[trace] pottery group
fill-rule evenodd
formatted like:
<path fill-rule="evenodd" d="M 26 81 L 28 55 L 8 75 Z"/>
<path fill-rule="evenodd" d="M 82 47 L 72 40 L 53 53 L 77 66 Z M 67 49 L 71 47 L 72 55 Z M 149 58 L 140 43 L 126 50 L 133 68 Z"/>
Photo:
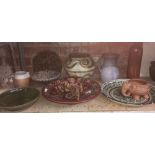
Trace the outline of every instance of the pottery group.
<path fill-rule="evenodd" d="M 152 103 L 152 97 L 155 92 L 151 87 L 149 83 L 143 80 L 137 79 L 119 79 L 120 73 L 119 67 L 117 63 L 119 56 L 118 54 L 112 54 L 106 53 L 102 55 L 96 63 L 90 55 L 85 53 L 73 53 L 68 56 L 64 64 L 64 70 L 68 76 L 66 77 L 62 75 L 62 67 L 58 70 L 46 70 L 37 72 L 31 76 L 29 72 L 23 71 L 17 71 L 14 75 L 15 86 L 19 89 L 9 91 L 8 93 L 16 92 L 21 94 L 21 90 L 28 91 L 31 89 L 27 89 L 29 86 L 30 78 L 35 81 L 42 82 L 49 82 L 42 90 L 42 94 L 47 100 L 58 103 L 67 104 L 71 104 L 69 105 L 76 104 L 86 102 L 93 99 L 99 95 L 102 90 L 102 95 L 104 95 L 111 100 L 116 102 L 123 103 L 126 105 L 143 105 Z M 102 81 L 102 87 L 97 81 L 92 79 L 96 69 L 100 72 L 100 76 Z M 150 76 L 154 81 L 155 62 L 151 62 L 150 71 Z M 33 104 L 38 98 L 39 94 L 36 90 L 32 90 L 37 94 L 33 99 Z M 15 109 L 10 99 L 9 103 L 12 107 L 10 108 Z M 25 105 L 33 105 L 29 102 Z M 1 98 L 2 96 L 7 94 L 3 93 L 5 94 L 1 94 Z M 45 64 L 42 62 L 42 67 Z M 31 98 L 31 92 L 29 97 Z M 24 102 L 20 104 L 25 104 Z M 60 66 L 63 66 L 61 63 Z"/>

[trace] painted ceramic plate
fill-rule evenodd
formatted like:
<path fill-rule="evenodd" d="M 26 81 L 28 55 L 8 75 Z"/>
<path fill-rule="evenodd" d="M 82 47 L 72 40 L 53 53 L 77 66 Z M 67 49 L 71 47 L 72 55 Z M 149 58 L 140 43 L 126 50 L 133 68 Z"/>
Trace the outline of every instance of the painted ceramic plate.
<path fill-rule="evenodd" d="M 40 71 L 32 74 L 31 79 L 32 77 L 32 80 L 39 82 L 48 82 L 59 78 L 61 74 L 60 72 L 52 70 L 48 71 Z"/>
<path fill-rule="evenodd" d="M 22 110 L 26 108 L 27 108 L 35 103 L 38 99 L 40 95 L 40 93 L 37 89 L 28 87 L 29 88 L 22 88 L 12 89 L 2 93 L 1 95 L 0 93 L 0 109 L 10 111 L 15 111 Z"/>
<path fill-rule="evenodd" d="M 124 81 L 129 80 L 127 79 L 117 79 L 119 80 L 114 80 L 110 82 L 103 83 L 102 86 L 101 90 L 103 95 L 104 95 L 110 99 L 111 100 L 120 104 L 131 106 L 140 106 L 144 105 L 151 104 L 154 102 L 155 92 L 155 87 L 152 87 L 149 95 L 150 96 L 148 100 L 147 100 L 143 98 L 142 98 L 138 101 L 136 101 L 130 97 L 124 97 L 121 93 L 121 88 Z"/>
<path fill-rule="evenodd" d="M 72 78 L 67 78 L 59 80 L 55 80 L 53 81 L 45 87 L 43 88 L 42 93 L 45 98 L 50 101 L 53 102 L 64 104 L 71 104 L 69 105 L 76 104 L 86 102 L 95 98 L 100 94 L 100 89 L 101 91 L 100 85 L 95 80 L 80 78 L 70 77 Z"/>

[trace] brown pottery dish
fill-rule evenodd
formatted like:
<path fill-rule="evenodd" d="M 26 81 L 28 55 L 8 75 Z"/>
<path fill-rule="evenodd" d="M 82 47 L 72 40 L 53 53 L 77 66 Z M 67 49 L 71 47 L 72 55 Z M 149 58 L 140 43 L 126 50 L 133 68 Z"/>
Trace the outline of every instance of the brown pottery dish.
<path fill-rule="evenodd" d="M 123 83 L 121 90 L 121 92 L 123 96 L 127 96 L 127 97 L 131 96 L 133 99 L 138 101 L 142 97 L 147 100 L 148 98 L 149 100 L 149 94 L 151 87 L 146 81 L 138 79 L 131 79 L 133 80 L 128 80 Z"/>
<path fill-rule="evenodd" d="M 71 78 L 66 78 L 59 80 L 55 80 L 50 83 L 45 87 L 43 88 L 42 93 L 44 97 L 50 101 L 58 103 L 67 104 L 76 104 L 85 102 L 95 98 L 96 97 L 100 94 L 100 85 L 95 81 L 90 79 L 77 77 L 69 77 Z"/>

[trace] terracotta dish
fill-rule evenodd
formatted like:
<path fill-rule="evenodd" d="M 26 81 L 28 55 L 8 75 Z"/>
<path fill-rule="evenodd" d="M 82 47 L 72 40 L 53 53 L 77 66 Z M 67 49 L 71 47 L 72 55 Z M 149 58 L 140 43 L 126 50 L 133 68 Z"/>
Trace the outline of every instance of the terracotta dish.
<path fill-rule="evenodd" d="M 53 102 L 65 104 L 75 104 L 85 102 L 95 98 L 96 97 L 100 94 L 100 85 L 95 81 L 90 79 L 77 77 L 69 77 L 71 78 L 66 78 L 59 80 L 55 80 L 53 81 L 45 87 L 43 88 L 42 93 L 45 98 Z"/>
<path fill-rule="evenodd" d="M 125 96 L 129 96 L 133 98 L 133 99 L 138 101 L 142 97 L 147 100 L 148 98 L 149 100 L 149 93 L 151 88 L 149 84 L 146 81 L 138 79 L 133 79 L 131 80 L 125 81 L 122 86 L 121 91 L 122 95 Z"/>

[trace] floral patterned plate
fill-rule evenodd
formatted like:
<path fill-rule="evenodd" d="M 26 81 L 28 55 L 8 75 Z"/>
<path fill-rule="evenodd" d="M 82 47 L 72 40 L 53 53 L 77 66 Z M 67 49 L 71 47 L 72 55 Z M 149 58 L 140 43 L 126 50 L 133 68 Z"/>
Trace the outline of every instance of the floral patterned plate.
<path fill-rule="evenodd" d="M 152 86 L 149 96 L 151 97 L 147 100 L 143 98 L 142 98 L 138 101 L 135 100 L 130 97 L 124 97 L 121 93 L 121 88 L 124 81 L 129 80 L 127 79 L 117 79 L 119 80 L 114 80 L 110 82 L 103 83 L 101 89 L 103 95 L 107 97 L 112 101 L 120 104 L 131 106 L 140 106 L 144 105 L 151 104 L 154 102 L 155 98 L 155 87 L 153 86 Z"/>

